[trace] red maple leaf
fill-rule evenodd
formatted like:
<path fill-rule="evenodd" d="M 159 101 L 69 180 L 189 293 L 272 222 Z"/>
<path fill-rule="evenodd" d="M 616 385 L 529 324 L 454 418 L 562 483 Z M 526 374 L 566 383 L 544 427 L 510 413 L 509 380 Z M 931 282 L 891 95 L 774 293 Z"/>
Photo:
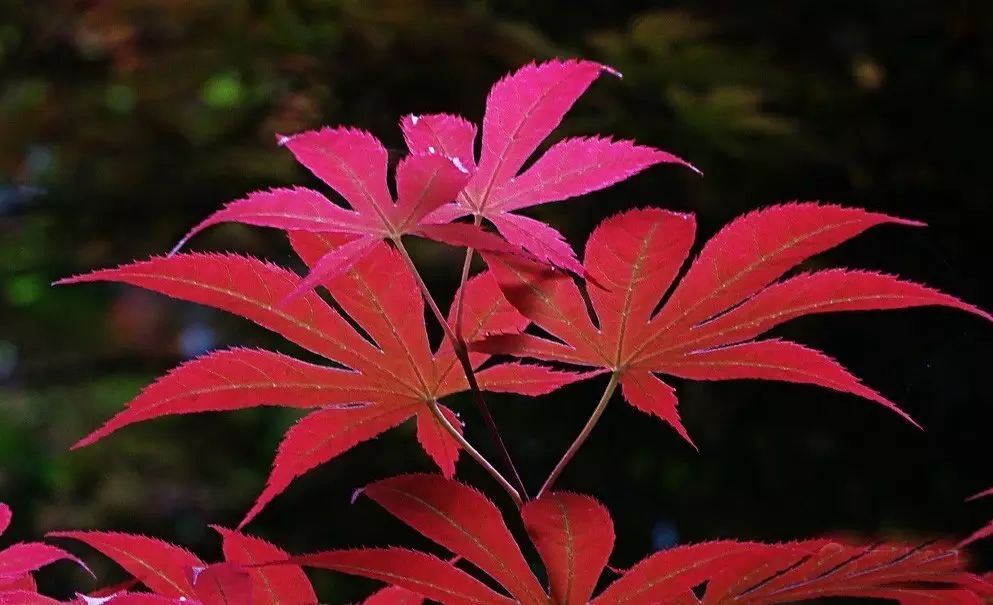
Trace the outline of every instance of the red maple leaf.
<path fill-rule="evenodd" d="M 471 245 L 482 249 L 511 252 L 517 249 L 473 225 L 421 226 L 424 216 L 455 198 L 469 179 L 468 172 L 451 159 L 436 153 L 412 154 L 401 160 L 396 170 L 397 197 L 394 201 L 387 184 L 388 156 L 386 148 L 371 133 L 351 128 L 324 128 L 279 138 L 279 142 L 293 153 L 297 160 L 344 198 L 351 210 L 333 203 L 319 192 L 303 187 L 281 188 L 256 192 L 230 203 L 194 227 L 175 247 L 174 252 L 196 234 L 210 226 L 225 222 L 234 222 L 292 230 L 351 235 L 350 241 L 335 248 L 315 263 L 309 276 L 301 282 L 292 296 L 339 275 L 372 250 L 377 242 L 385 239 L 396 242 L 405 234 L 422 235 L 455 245 Z"/>
<path fill-rule="evenodd" d="M 209 564 L 182 547 L 150 537 L 114 532 L 83 531 L 51 532 L 49 537 L 73 539 L 84 543 L 113 560 L 132 576 L 131 581 L 91 593 L 89 603 L 106 603 L 110 605 L 171 605 L 180 602 L 196 605 L 316 605 L 318 601 L 311 584 L 301 567 L 293 564 L 263 565 L 269 563 L 286 561 L 290 555 L 264 540 L 221 527 L 213 526 L 223 539 L 223 562 Z M 152 592 L 139 592 L 131 589 L 139 583 Z"/>
<path fill-rule="evenodd" d="M 668 153 L 622 141 L 597 137 L 567 139 L 553 146 L 524 173 L 516 174 L 582 93 L 606 67 L 587 61 L 551 61 L 524 67 L 496 83 L 489 94 L 484 121 L 482 151 L 478 170 L 473 153 L 475 127 L 458 117 L 446 115 L 406 116 L 401 125 L 411 153 L 397 165 L 395 202 L 387 185 L 388 151 L 371 133 L 351 128 L 326 128 L 278 138 L 302 164 L 344 198 L 351 210 L 335 204 L 315 190 L 298 187 L 255 192 L 224 207 L 193 228 L 175 248 L 181 247 L 188 239 L 209 226 L 229 222 L 321 233 L 349 234 L 354 238 L 315 262 L 310 275 L 293 295 L 339 274 L 369 252 L 377 241 L 386 239 L 397 242 L 402 235 L 413 234 L 455 245 L 496 252 L 519 253 L 575 271 L 580 268 L 570 247 L 554 228 L 511 211 L 599 190 L 660 162 L 686 163 Z M 470 214 L 490 220 L 505 239 L 480 229 L 478 224 L 452 223 L 457 218 Z"/>
<path fill-rule="evenodd" d="M 607 67 L 593 62 L 572 60 L 527 65 L 497 82 L 487 96 L 478 166 L 475 152 L 476 126 L 462 117 L 446 114 L 408 115 L 402 119 L 401 125 L 409 150 L 416 154 L 439 152 L 456 160 L 473 175 L 454 203 L 445 205 L 426 218 L 425 222 L 445 223 L 469 215 L 490 221 L 507 241 L 520 247 L 539 259 L 580 274 L 582 270 L 572 249 L 559 232 L 546 224 L 516 213 L 520 210 L 542 204 L 564 200 L 608 187 L 658 163 L 678 163 L 697 170 L 685 161 L 669 153 L 627 141 L 614 141 L 605 137 L 568 138 L 556 143 L 522 172 L 522 167 L 561 122 L 567 112 L 598 76 L 605 71 L 620 75 Z"/>
<path fill-rule="evenodd" d="M 454 413 L 436 401 L 469 388 L 448 341 L 432 352 L 425 329 L 423 301 L 413 275 L 392 248 L 376 242 L 371 250 L 346 273 L 323 283 L 335 300 L 371 340 L 367 340 L 315 292 L 309 290 L 284 305 L 280 302 L 299 287 L 300 279 L 291 272 L 253 258 L 213 254 L 185 254 L 134 263 L 66 279 L 62 283 L 105 281 L 128 283 L 177 298 L 216 307 L 247 318 L 301 346 L 346 367 L 314 365 L 273 351 L 237 348 L 214 352 L 183 364 L 145 389 L 121 412 L 73 447 L 86 446 L 125 426 L 166 415 L 238 409 L 267 405 L 314 409 L 289 430 L 279 448 L 267 485 L 241 525 L 245 524 L 299 475 L 412 418 L 416 419 L 418 441 L 446 475 L 453 475 L 460 446 L 449 431 L 460 426 Z M 465 287 L 465 334 L 469 340 L 493 334 L 518 333 L 528 321 L 508 304 L 489 273 L 472 278 Z M 548 392 L 584 376 L 533 364 L 503 363 L 480 368 L 490 356 L 475 352 L 471 357 L 481 389 L 534 395 Z M 345 237 L 325 234 L 295 233 L 291 240 L 305 262 L 317 263 L 340 246 Z"/>
<path fill-rule="evenodd" d="M 646 605 L 666 602 L 675 605 L 745 603 L 756 605 L 799 601 L 829 596 L 849 596 L 895 600 L 907 605 L 926 603 L 979 603 L 977 594 L 989 593 L 990 585 L 965 572 L 965 561 L 957 550 L 942 546 L 921 547 L 887 543 L 866 545 L 817 540 L 780 544 L 717 541 L 681 546 L 653 554 L 623 572 L 594 599 L 593 594 L 614 547 L 614 529 L 609 512 L 592 497 L 555 491 L 530 502 L 521 511 L 522 522 L 544 565 L 548 580 L 548 592 L 535 576 L 496 506 L 475 489 L 437 475 L 406 475 L 375 482 L 362 492 L 409 526 L 491 578 L 506 594 L 499 593 L 453 563 L 422 552 L 396 548 L 373 548 L 327 551 L 292 558 L 294 563 L 380 580 L 446 605 L 544 605 L 550 602 L 562 605 Z M 694 595 L 694 589 L 706 585 L 702 600 Z"/>
<path fill-rule="evenodd" d="M 958 308 L 991 320 L 990 314 L 937 290 L 875 272 L 836 269 L 799 274 L 776 283 L 779 278 L 811 256 L 835 246 L 873 226 L 886 223 L 910 225 L 920 224 L 862 210 L 812 203 L 794 203 L 757 210 L 733 221 L 707 242 L 678 283 L 673 284 L 692 248 L 695 226 L 693 216 L 652 208 L 630 211 L 604 221 L 588 238 L 583 265 L 592 282 L 586 289 L 597 322 L 589 315 L 583 294 L 570 276 L 527 261 L 489 253 L 485 256 L 505 295 L 526 317 L 556 340 L 529 334 L 497 335 L 477 344 L 477 349 L 598 368 L 613 375 L 598 413 L 618 382 L 624 397 L 634 407 L 669 422 L 686 440 L 691 441 L 678 416 L 676 392 L 656 374 L 701 380 L 761 379 L 811 384 L 854 394 L 883 405 L 910 420 L 896 405 L 863 384 L 838 363 L 819 351 L 782 339 L 756 339 L 765 332 L 795 317 L 817 313 L 939 305 Z"/>

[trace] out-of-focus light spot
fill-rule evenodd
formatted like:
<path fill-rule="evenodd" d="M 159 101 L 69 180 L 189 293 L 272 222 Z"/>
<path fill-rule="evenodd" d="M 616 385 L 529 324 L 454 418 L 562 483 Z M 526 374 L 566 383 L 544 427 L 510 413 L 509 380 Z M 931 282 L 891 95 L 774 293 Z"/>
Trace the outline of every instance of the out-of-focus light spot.
<path fill-rule="evenodd" d="M 201 93 L 202 100 L 209 106 L 215 108 L 230 108 L 238 105 L 243 101 L 245 94 L 244 86 L 239 75 L 234 73 L 225 73 L 213 76 L 204 83 Z"/>
<path fill-rule="evenodd" d="M 179 345 L 181 354 L 187 358 L 195 357 L 203 354 L 212 349 L 216 346 L 216 336 L 212 328 L 207 324 L 200 322 L 193 322 L 185 327 L 181 332 L 179 338 Z"/>
<path fill-rule="evenodd" d="M 105 95 L 105 105 L 111 110 L 117 113 L 125 114 L 129 113 L 134 109 L 136 102 L 136 96 L 134 90 L 129 86 L 122 84 L 114 84 L 107 87 Z"/>
<path fill-rule="evenodd" d="M 17 210 L 26 206 L 35 198 L 45 194 L 45 190 L 37 187 L 29 186 L 4 186 L 0 185 L 0 214 Z"/>
<path fill-rule="evenodd" d="M 10 377 L 16 369 L 18 362 L 18 351 L 16 345 L 9 341 L 5 340 L 0 340 L 0 379 L 5 379 Z"/>
<path fill-rule="evenodd" d="M 678 544 L 679 536 L 678 530 L 674 524 L 668 519 L 658 519 L 653 525 L 651 533 L 652 548 L 657 551 L 672 548 Z"/>
<path fill-rule="evenodd" d="M 14 306 L 27 306 L 37 301 L 41 296 L 46 286 L 46 281 L 36 274 L 26 274 L 16 276 L 8 280 L 5 289 L 6 296 L 10 304 Z"/>
<path fill-rule="evenodd" d="M 54 163 L 53 151 L 50 147 L 41 145 L 32 145 L 29 149 L 25 158 L 27 178 L 33 181 L 41 178 L 44 174 L 50 170 Z"/>
<path fill-rule="evenodd" d="M 860 88 L 871 90 L 875 90 L 881 87 L 885 80 L 886 75 L 885 68 L 869 56 L 859 55 L 853 61 L 852 70 L 854 79 Z"/>

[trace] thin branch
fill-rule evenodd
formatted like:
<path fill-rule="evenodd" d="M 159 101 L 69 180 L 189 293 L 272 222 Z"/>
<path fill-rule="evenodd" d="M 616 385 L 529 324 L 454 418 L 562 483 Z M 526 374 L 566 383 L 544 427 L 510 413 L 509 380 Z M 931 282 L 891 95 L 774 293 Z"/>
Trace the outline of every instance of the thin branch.
<path fill-rule="evenodd" d="M 619 374 L 615 372 L 611 376 L 609 381 L 600 399 L 586 424 L 552 471 L 539 491 L 536 498 L 540 498 L 544 494 L 550 491 L 555 482 L 586 440 L 601 417 L 619 382 Z"/>
<path fill-rule="evenodd" d="M 468 454 L 482 466 L 503 488 L 509 494 L 515 505 L 519 508 L 523 507 L 523 502 L 519 493 L 493 465 L 467 441 L 461 433 L 449 422 L 440 409 L 436 400 L 431 400 L 429 403 L 430 409 L 435 417 Z"/>
<path fill-rule="evenodd" d="M 462 329 L 465 288 L 474 255 L 474 249 L 471 247 L 467 247 L 460 279 L 460 284 L 458 290 L 458 296 L 456 302 L 456 316 L 455 335 L 457 340 L 464 348 L 466 345 Z M 482 219 L 481 215 L 475 215 L 473 224 L 478 227 L 481 223 Z"/>
<path fill-rule="evenodd" d="M 449 340 L 464 372 L 474 400 L 497 447 L 503 463 L 515 484 L 520 497 L 526 500 L 528 496 L 522 480 L 512 460 L 489 408 L 484 399 L 468 354 L 467 347 L 456 337 L 407 251 L 400 239 L 396 237 L 393 241 L 416 279 L 421 290 L 423 297 Z"/>

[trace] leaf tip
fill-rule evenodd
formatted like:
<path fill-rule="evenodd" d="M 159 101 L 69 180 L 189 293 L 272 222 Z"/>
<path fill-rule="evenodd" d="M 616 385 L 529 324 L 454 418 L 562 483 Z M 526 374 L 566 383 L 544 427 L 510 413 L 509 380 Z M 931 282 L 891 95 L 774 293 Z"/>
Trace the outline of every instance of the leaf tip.
<path fill-rule="evenodd" d="M 993 496 L 993 488 L 989 488 L 966 498 L 965 502 L 970 502 L 978 500 L 986 497 Z"/>
<path fill-rule="evenodd" d="M 623 79 L 623 73 L 611 66 L 603 64 L 601 64 L 601 69 L 607 73 L 619 79 Z"/>

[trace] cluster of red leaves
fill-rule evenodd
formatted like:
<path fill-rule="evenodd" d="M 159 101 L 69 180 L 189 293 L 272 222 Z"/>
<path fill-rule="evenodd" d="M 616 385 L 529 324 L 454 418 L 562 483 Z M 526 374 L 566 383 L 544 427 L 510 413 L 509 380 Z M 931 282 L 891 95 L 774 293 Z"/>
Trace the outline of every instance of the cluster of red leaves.
<path fill-rule="evenodd" d="M 257 192 L 230 204 L 194 228 L 181 243 L 212 224 L 235 222 L 283 229 L 310 272 L 305 278 L 259 259 L 229 254 L 178 253 L 66 279 L 63 283 L 107 281 L 129 284 L 237 314 L 328 360 L 323 366 L 266 350 L 233 348 L 188 361 L 146 388 L 119 413 L 76 445 L 89 445 L 130 424 L 170 415 L 274 405 L 309 410 L 284 436 L 266 486 L 241 523 L 246 524 L 299 475 L 406 421 L 416 421 L 418 441 L 443 474 L 402 476 L 374 483 L 363 491 L 392 514 L 457 556 L 449 562 L 425 553 L 393 548 L 332 551 L 292 558 L 265 542 L 223 528 L 225 562 L 208 565 L 183 549 L 149 538 L 102 532 L 52 534 L 84 541 L 117 562 L 152 593 L 131 592 L 131 584 L 84 597 L 78 602 L 135 605 L 166 603 L 303 605 L 317 600 L 300 566 L 316 566 L 380 580 L 391 585 L 369 599 L 375 605 L 433 600 L 456 604 L 768 604 L 837 596 L 888 599 L 911 605 L 927 603 L 975 604 L 992 593 L 987 581 L 967 573 L 959 552 L 952 547 L 845 543 L 828 540 L 770 544 L 723 541 L 684 546 L 652 555 L 624 572 L 594 597 L 614 545 L 613 523 L 604 507 L 587 496 L 544 490 L 519 511 L 524 526 L 546 568 L 547 588 L 535 576 L 494 503 L 452 479 L 461 449 L 487 465 L 465 438 L 457 415 L 438 400 L 466 390 L 541 395 L 578 380 L 609 373 L 606 390 L 588 426 L 590 430 L 617 386 L 631 406 L 664 420 L 692 444 L 678 413 L 676 393 L 659 374 L 698 380 L 763 379 L 815 385 L 863 397 L 914 420 L 823 352 L 763 334 L 791 319 L 817 313 L 941 305 L 992 319 L 990 315 L 945 293 L 882 273 L 840 269 L 786 275 L 804 261 L 875 226 L 920 224 L 858 209 L 812 203 L 773 206 L 739 217 L 713 236 L 684 270 L 695 240 L 695 218 L 651 207 L 606 219 L 588 238 L 582 263 L 558 231 L 516 211 L 597 191 L 658 163 L 688 164 L 671 154 L 627 142 L 596 137 L 563 139 L 524 169 L 524 165 L 605 67 L 584 61 L 555 61 L 525 67 L 494 85 L 487 100 L 478 157 L 474 124 L 447 114 L 407 116 L 400 123 L 410 153 L 395 169 L 395 196 L 389 189 L 387 151 L 373 135 L 349 128 L 324 129 L 278 139 L 307 168 L 342 197 L 349 209 L 302 187 Z M 405 235 L 416 235 L 480 251 L 489 269 L 463 282 L 446 321 L 402 248 Z M 27 573 L 67 553 L 34 544 L 39 556 L 3 576 L 6 552 L 0 555 L 0 591 L 33 593 Z M 425 300 L 443 323 L 449 339 L 432 348 L 425 324 Z M 503 588 L 503 594 L 458 566 L 468 562 Z M 585 429 L 545 485 L 552 483 L 588 433 Z M 0 605 L 57 603 L 52 600 L 18 600 L 0 595 Z M 314 289 L 321 286 L 335 303 L 331 304 Z"/>
<path fill-rule="evenodd" d="M 669 153 L 623 141 L 597 137 L 566 139 L 557 143 L 521 174 L 522 167 L 596 78 L 609 68 L 588 61 L 553 61 L 525 67 L 496 83 L 488 96 L 483 124 L 482 151 L 477 165 L 474 149 L 477 128 L 462 117 L 444 114 L 404 117 L 400 124 L 411 153 L 396 168 L 396 202 L 387 186 L 388 156 L 386 148 L 370 133 L 350 128 L 327 128 L 278 139 L 307 169 L 343 197 L 352 210 L 338 206 L 314 190 L 300 187 L 256 192 L 225 207 L 192 229 L 176 248 L 203 229 L 226 221 L 291 230 L 351 235 L 350 241 L 318 258 L 295 294 L 343 271 L 367 254 L 376 241 L 412 234 L 454 245 L 501 252 L 523 253 L 565 269 L 582 272 L 573 252 L 560 233 L 548 225 L 513 212 L 527 207 L 563 200 L 607 187 L 653 165 L 666 162 L 690 165 Z M 478 228 L 483 217 L 493 224 L 504 240 Z M 477 218 L 474 224 L 452 222 L 469 214 Z"/>
<path fill-rule="evenodd" d="M 114 532 L 84 531 L 50 533 L 49 537 L 77 540 L 100 552 L 122 567 L 132 577 L 128 581 L 79 597 L 74 603 L 81 605 L 173 605 L 180 603 L 195 605 L 315 605 L 318 601 L 308 577 L 299 566 L 291 564 L 264 565 L 271 562 L 285 562 L 290 555 L 262 539 L 213 525 L 222 538 L 223 562 L 206 563 L 186 549 L 154 538 Z M 134 590 L 141 585 L 148 591 Z"/>
<path fill-rule="evenodd" d="M 381 580 L 446 605 L 486 604 L 645 605 L 662 603 L 680 605 L 776 604 L 831 597 L 855 597 L 893 600 L 906 605 L 937 604 L 978 605 L 993 592 L 993 585 L 965 571 L 965 563 L 956 549 L 942 545 L 854 544 L 821 539 L 781 544 L 719 541 L 682 546 L 655 553 L 625 570 L 594 597 L 614 546 L 614 527 L 609 513 L 595 498 L 559 491 L 528 502 L 520 512 L 524 528 L 543 562 L 548 580 L 547 592 L 535 576 L 496 506 L 473 488 L 435 475 L 406 475 L 383 480 L 366 487 L 362 492 L 403 522 L 490 577 L 507 593 L 498 593 L 451 562 L 422 552 L 395 548 L 327 551 L 293 558 L 295 563 Z"/>
<path fill-rule="evenodd" d="M 180 366 L 142 392 L 123 411 L 76 445 L 87 445 L 127 425 L 165 415 L 239 409 L 267 404 L 314 410 L 291 428 L 280 446 L 268 484 L 243 522 L 243 526 L 298 476 L 368 439 L 415 417 L 419 442 L 447 477 L 453 475 L 460 450 L 434 411 L 438 409 L 453 426 L 459 421 L 450 409 L 432 403 L 469 388 L 447 341 L 432 352 L 428 342 L 422 300 L 413 278 L 394 250 L 378 242 L 371 251 L 345 273 L 323 283 L 341 307 L 373 341 L 366 340 L 340 313 L 311 290 L 282 305 L 281 301 L 301 282 L 295 274 L 255 259 L 229 255 L 186 254 L 152 260 L 89 274 L 71 281 L 108 280 L 134 284 L 178 298 L 217 307 L 248 318 L 295 343 L 346 367 L 317 366 L 268 350 L 231 349 L 212 353 Z M 466 283 L 463 312 L 467 338 L 521 332 L 528 322 L 504 299 L 490 274 L 481 274 Z M 585 375 L 517 362 L 504 362 L 478 369 L 477 377 L 482 390 L 533 395 L 546 393 Z M 314 261 L 334 248 L 334 236 L 295 233 L 291 241 L 304 260 Z M 471 360 L 479 368 L 490 356 L 476 353 Z"/>

